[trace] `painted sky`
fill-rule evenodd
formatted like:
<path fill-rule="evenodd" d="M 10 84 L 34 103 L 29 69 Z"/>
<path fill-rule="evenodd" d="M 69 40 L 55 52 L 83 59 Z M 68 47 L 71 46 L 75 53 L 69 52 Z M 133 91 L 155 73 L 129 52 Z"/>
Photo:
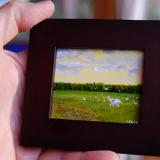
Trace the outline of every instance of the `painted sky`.
<path fill-rule="evenodd" d="M 133 85 L 142 83 L 142 69 L 143 53 L 142 51 L 116 50 L 101 50 L 95 49 L 97 50 L 81 49 L 57 49 L 56 65 L 55 76 L 55 82 L 61 82 L 84 83 L 91 83 L 93 82 L 109 84 L 133 84 Z"/>

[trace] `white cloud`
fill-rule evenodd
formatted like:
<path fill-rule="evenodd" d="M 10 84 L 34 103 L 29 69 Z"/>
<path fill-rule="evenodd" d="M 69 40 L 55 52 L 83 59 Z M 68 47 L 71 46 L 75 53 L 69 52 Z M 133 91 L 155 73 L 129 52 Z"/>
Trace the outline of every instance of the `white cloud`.
<path fill-rule="evenodd" d="M 94 71 L 101 72 L 112 70 L 113 70 L 114 66 L 109 64 L 105 65 L 103 65 L 95 67 L 94 70 Z"/>
<path fill-rule="evenodd" d="M 65 67 L 79 67 L 77 68 L 87 67 L 89 65 L 84 63 L 78 62 L 61 62 L 60 64 L 64 66 Z"/>
<path fill-rule="evenodd" d="M 123 71 L 127 70 L 127 67 L 124 65 L 108 64 L 104 65 L 98 66 L 94 68 L 94 71 L 100 72 L 109 71 Z"/>
<path fill-rule="evenodd" d="M 139 72 L 140 68 L 139 70 L 138 66 L 133 66 L 135 67 L 131 67 L 128 71 L 128 76 L 131 77 L 138 77 L 139 76 Z"/>
<path fill-rule="evenodd" d="M 57 49 L 57 58 L 78 58 L 80 54 L 79 55 L 79 50 L 67 49 Z"/>
<path fill-rule="evenodd" d="M 65 74 L 77 74 L 81 72 L 79 71 L 83 68 L 87 67 L 88 65 L 88 64 L 77 62 L 60 62 L 59 64 L 59 61 L 56 65 L 56 72 L 62 73 Z"/>
<path fill-rule="evenodd" d="M 86 52 L 84 55 L 85 59 L 90 62 L 91 61 L 95 61 L 95 58 L 93 54 L 91 53 L 93 52 Z"/>
<path fill-rule="evenodd" d="M 56 73 L 66 74 L 70 74 L 68 75 L 73 74 L 74 75 L 75 74 L 79 74 L 79 70 L 75 69 L 77 70 L 74 69 L 73 71 L 73 69 L 65 70 L 57 68 L 56 69 Z"/>
<path fill-rule="evenodd" d="M 121 65 L 123 64 L 117 66 L 117 68 L 118 71 L 123 71 L 127 70 L 127 66 L 125 65 Z"/>

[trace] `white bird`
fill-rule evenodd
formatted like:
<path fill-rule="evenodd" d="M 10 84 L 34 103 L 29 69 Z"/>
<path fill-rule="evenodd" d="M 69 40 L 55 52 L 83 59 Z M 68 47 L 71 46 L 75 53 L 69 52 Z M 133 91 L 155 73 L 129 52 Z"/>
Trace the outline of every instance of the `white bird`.
<path fill-rule="evenodd" d="M 133 124 L 137 124 L 138 122 L 139 121 L 127 120 L 127 123 Z"/>
<path fill-rule="evenodd" d="M 133 102 L 134 105 L 138 105 L 138 102 L 134 101 Z"/>
<path fill-rule="evenodd" d="M 122 103 L 119 99 L 115 98 L 117 99 L 112 98 L 109 96 L 106 98 L 109 100 L 110 104 L 110 106 L 115 107 L 119 107 L 120 103 L 121 105 Z"/>
<path fill-rule="evenodd" d="M 105 87 L 104 90 L 107 91 L 109 90 L 109 87 Z"/>

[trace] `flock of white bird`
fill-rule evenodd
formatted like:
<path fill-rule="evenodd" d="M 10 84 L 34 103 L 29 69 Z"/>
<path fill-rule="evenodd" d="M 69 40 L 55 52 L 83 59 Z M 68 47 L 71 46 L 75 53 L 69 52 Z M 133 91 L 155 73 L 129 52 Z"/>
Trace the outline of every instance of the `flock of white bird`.
<path fill-rule="evenodd" d="M 121 100 L 117 98 L 113 98 L 109 96 L 108 95 L 106 100 L 102 100 L 105 102 L 107 99 L 109 102 L 111 107 L 121 107 L 119 106 L 123 103 L 122 102 Z M 138 105 L 138 102 L 134 101 L 133 102 L 134 105 Z M 127 97 L 126 96 L 125 101 L 128 101 L 129 99 L 129 97 Z M 99 98 L 95 96 L 95 98 L 98 100 L 96 101 L 100 101 L 100 99 Z M 83 97 L 83 101 L 86 101 L 88 99 L 84 98 Z"/>

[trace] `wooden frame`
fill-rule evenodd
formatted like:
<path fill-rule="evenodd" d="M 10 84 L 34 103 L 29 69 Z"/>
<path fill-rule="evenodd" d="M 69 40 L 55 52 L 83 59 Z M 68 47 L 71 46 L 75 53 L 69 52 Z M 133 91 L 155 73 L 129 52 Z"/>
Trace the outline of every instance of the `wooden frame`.
<path fill-rule="evenodd" d="M 23 122 L 21 136 L 21 144 L 26 146 L 47 147 L 53 147 L 58 149 L 73 150 L 112 150 L 121 153 L 135 154 L 160 155 L 160 129 L 158 125 L 160 121 L 160 104 L 159 100 L 160 78 L 159 70 L 160 66 L 159 60 L 160 56 L 160 44 L 159 46 L 160 38 L 160 22 L 152 21 L 117 21 L 95 20 L 46 20 L 33 28 L 31 32 L 29 50 L 28 66 L 25 91 L 23 118 Z M 140 124 L 125 124 L 89 122 L 68 120 L 50 119 L 49 116 L 51 90 L 54 60 L 54 54 L 55 48 L 98 48 L 121 49 L 144 50 L 144 58 L 143 93 L 141 103 L 140 120 Z"/>

